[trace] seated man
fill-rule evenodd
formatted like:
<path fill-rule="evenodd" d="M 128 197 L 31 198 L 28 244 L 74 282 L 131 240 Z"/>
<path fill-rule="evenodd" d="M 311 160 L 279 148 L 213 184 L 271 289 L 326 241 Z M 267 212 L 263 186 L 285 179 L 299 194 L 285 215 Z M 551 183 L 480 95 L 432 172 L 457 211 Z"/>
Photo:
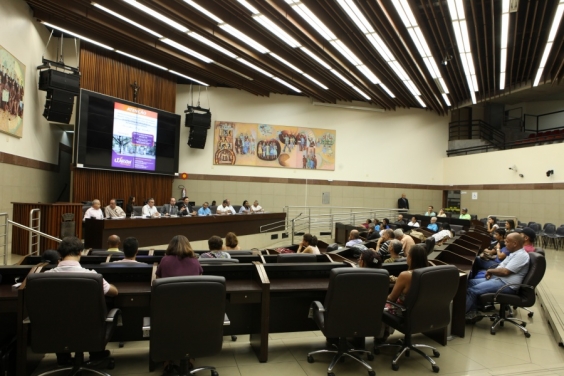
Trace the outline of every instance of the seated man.
<path fill-rule="evenodd" d="M 210 252 L 206 253 L 200 255 L 200 258 L 225 258 L 230 259 L 231 255 L 227 252 L 224 251 L 223 242 L 222 238 L 218 236 L 212 236 L 208 241 L 208 245 Z"/>
<path fill-rule="evenodd" d="M 218 206 L 216 210 L 216 214 L 221 215 L 225 215 L 236 214 L 235 210 L 234 209 L 230 204 L 230 202 L 228 199 L 224 199 L 226 200 L 223 200 L 222 205 Z"/>
<path fill-rule="evenodd" d="M 108 218 L 124 218 L 126 217 L 126 213 L 124 212 L 122 208 L 116 205 L 116 201 L 115 199 L 111 199 L 109 205 L 105 207 L 105 217 Z"/>
<path fill-rule="evenodd" d="M 468 280 L 468 284 L 466 302 L 466 316 L 467 320 L 474 320 L 477 315 L 479 296 L 486 293 L 494 293 L 508 284 L 520 284 L 527 273 L 529 269 L 529 257 L 527 253 L 523 248 L 523 239 L 518 233 L 510 233 L 506 239 L 506 248 L 510 253 L 497 267 L 486 270 L 485 278 L 481 278 Z M 519 288 L 518 286 L 507 286 L 502 292 L 506 294 L 516 294 Z"/>
<path fill-rule="evenodd" d="M 390 243 L 391 240 L 394 239 L 394 234 L 393 230 L 389 229 L 385 229 L 387 230 L 384 230 L 376 245 L 376 249 L 379 254 L 384 261 L 388 258 L 390 257 L 389 247 Z"/>
<path fill-rule="evenodd" d="M 417 220 L 416 217 L 412 217 L 411 221 L 407 224 L 408 226 L 416 228 L 420 227 L 420 225 Z"/>
<path fill-rule="evenodd" d="M 183 202 L 181 206 L 180 205 L 179 215 L 182 216 L 192 216 L 196 215 L 196 213 L 193 208 L 190 204 L 190 201 L 188 196 L 187 196 L 183 198 Z"/>
<path fill-rule="evenodd" d="M 174 198 L 170 198 L 170 200 L 169 204 L 165 204 L 161 207 L 160 214 L 164 216 L 178 215 L 179 211 L 179 210 L 176 204 L 176 199 Z"/>
<path fill-rule="evenodd" d="M 515 232 L 519 233 L 522 237 L 524 241 L 524 245 L 523 248 L 524 248 L 526 252 L 534 252 L 536 248 L 534 245 L 534 242 L 536 238 L 536 234 L 534 230 L 529 227 L 525 227 L 521 229 L 516 229 Z"/>
<path fill-rule="evenodd" d="M 462 208 L 461 211 L 461 215 L 460 213 L 459 219 L 471 220 L 471 217 L 469 213 L 468 215 L 468 209 L 466 208 Z"/>
<path fill-rule="evenodd" d="M 259 204 L 258 200 L 255 200 L 252 206 L 251 207 L 251 212 L 254 213 L 263 213 L 264 211 L 264 210 Z"/>
<path fill-rule="evenodd" d="M 96 199 L 92 201 L 92 205 L 91 208 L 87 209 L 84 215 L 83 220 L 90 219 L 90 218 L 99 219 L 104 219 L 104 214 L 100 207 L 101 207 L 101 202 L 97 199 Z"/>
<path fill-rule="evenodd" d="M 346 247 L 350 247 L 356 244 L 359 244 L 363 242 L 359 237 L 360 235 L 358 230 L 353 229 L 352 231 L 351 229 L 349 236 L 349 240 L 345 245 Z"/>
<path fill-rule="evenodd" d="M 46 273 L 59 272 L 74 272 L 97 273 L 94 271 L 82 268 L 79 262 L 82 250 L 85 248 L 81 240 L 75 237 L 65 237 L 59 245 L 58 251 L 62 258 L 57 267 L 46 271 Z M 110 297 L 118 295 L 118 289 L 103 279 L 103 290 L 105 295 Z M 57 353 L 57 361 L 59 365 L 67 365 L 72 364 L 71 353 Z M 107 350 L 96 352 L 90 352 L 90 361 L 97 361 L 108 357 L 111 353 Z"/>
<path fill-rule="evenodd" d="M 143 206 L 142 211 L 142 216 L 145 217 L 155 217 L 157 218 L 161 216 L 156 207 L 154 206 L 155 202 L 153 198 L 150 198 L 147 202 L 147 204 Z"/>
<path fill-rule="evenodd" d="M 401 256 L 400 254 L 402 251 L 402 243 L 398 240 L 396 239 L 392 239 L 394 240 L 391 240 L 389 246 L 388 245 L 388 250 L 390 254 L 390 257 L 383 262 L 385 263 L 389 263 L 406 261 L 406 258 Z"/>
<path fill-rule="evenodd" d="M 394 231 L 394 238 L 400 241 L 400 242 L 402 246 L 400 253 L 403 255 L 407 255 L 411 247 L 415 245 L 415 243 L 413 239 L 410 235 L 404 234 L 403 230 L 399 228 L 395 230 Z"/>
<path fill-rule="evenodd" d="M 438 218 L 433 216 L 430 221 L 429 226 L 428 224 L 427 229 L 432 230 L 430 231 L 437 232 L 438 230 L 438 225 L 436 223 Z"/>
<path fill-rule="evenodd" d="M 395 224 L 400 225 L 404 225 L 406 224 L 403 218 L 403 215 L 401 214 L 399 214 L 396 222 L 395 223 Z"/>
<path fill-rule="evenodd" d="M 198 216 L 208 216 L 212 215 L 208 202 L 204 202 L 203 206 L 197 211 Z"/>
<path fill-rule="evenodd" d="M 123 246 L 124 258 L 121 260 L 114 261 L 117 262 L 130 262 L 137 263 L 136 258 L 138 250 L 138 242 L 136 238 L 134 237 L 129 237 L 124 241 Z"/>
<path fill-rule="evenodd" d="M 380 236 L 379 231 L 376 230 L 376 227 L 374 223 L 370 223 L 368 229 L 367 235 L 366 236 L 366 241 L 378 239 Z"/>
<path fill-rule="evenodd" d="M 108 247 L 107 251 L 110 252 L 121 252 L 119 249 L 119 247 L 121 243 L 120 237 L 116 235 L 112 235 L 108 237 L 108 239 L 107 243 Z"/>

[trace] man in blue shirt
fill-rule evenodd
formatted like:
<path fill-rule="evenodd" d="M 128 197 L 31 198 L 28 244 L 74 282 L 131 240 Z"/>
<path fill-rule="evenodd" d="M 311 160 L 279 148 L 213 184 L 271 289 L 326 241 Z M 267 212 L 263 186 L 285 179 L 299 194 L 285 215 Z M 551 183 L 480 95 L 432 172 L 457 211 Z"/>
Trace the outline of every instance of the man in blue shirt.
<path fill-rule="evenodd" d="M 436 217 L 432 217 L 430 223 L 427 227 L 427 229 L 432 230 L 430 231 L 438 232 L 438 225 L 436 223 L 437 219 Z"/>
<path fill-rule="evenodd" d="M 203 206 L 197 211 L 198 216 L 208 216 L 212 215 L 211 211 L 208 206 L 209 206 L 208 202 L 204 202 Z"/>
<path fill-rule="evenodd" d="M 505 243 L 507 249 L 510 253 L 497 267 L 486 270 L 485 278 L 473 279 L 469 280 L 468 284 L 466 302 L 466 319 L 473 320 L 477 315 L 478 302 L 480 295 L 487 293 L 494 293 L 505 286 L 512 284 L 520 284 L 527 273 L 529 269 L 529 254 L 523 249 L 524 239 L 517 233 L 512 233 L 507 236 Z M 508 286 L 502 292 L 506 294 L 516 294 L 520 286 Z"/>

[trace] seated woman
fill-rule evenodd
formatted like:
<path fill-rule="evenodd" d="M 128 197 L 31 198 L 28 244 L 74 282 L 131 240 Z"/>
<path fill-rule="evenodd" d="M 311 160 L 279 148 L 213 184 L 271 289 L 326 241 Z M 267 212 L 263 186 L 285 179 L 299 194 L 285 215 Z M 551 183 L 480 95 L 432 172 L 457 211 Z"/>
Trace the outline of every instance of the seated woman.
<path fill-rule="evenodd" d="M 225 248 L 227 251 L 232 250 L 240 250 L 240 246 L 238 244 L 238 240 L 236 234 L 232 232 L 230 232 L 226 234 L 225 241 Z"/>
<path fill-rule="evenodd" d="M 378 219 L 374 219 L 374 223 L 373 221 L 374 227 L 374 231 L 378 232 L 379 234 L 380 228 L 380 221 Z"/>
<path fill-rule="evenodd" d="M 438 225 L 436 224 L 437 220 L 437 217 L 432 217 L 428 226 L 427 225 L 427 229 L 428 229 L 434 232 L 438 232 Z"/>
<path fill-rule="evenodd" d="M 370 228 L 369 227 L 369 224 L 373 223 L 372 222 L 372 220 L 371 219 L 367 219 L 366 222 L 365 222 L 360 225 L 366 229 Z"/>
<path fill-rule="evenodd" d="M 505 242 L 506 230 L 497 228 L 493 233 L 496 242 L 492 244 L 489 248 L 483 251 L 475 260 L 473 269 L 477 271 L 475 276 L 471 276 L 471 278 L 483 278 L 487 269 L 494 268 L 506 258 L 510 253 L 505 246 Z"/>
<path fill-rule="evenodd" d="M 507 221 L 506 219 L 505 227 L 506 235 L 507 235 L 512 232 L 515 231 L 516 226 L 515 225 L 515 221 L 512 219 L 508 219 Z"/>
<path fill-rule="evenodd" d="M 499 227 L 497 223 L 497 218 L 493 216 L 489 216 L 491 217 L 488 217 L 487 222 L 486 224 L 488 233 L 492 234 L 498 227 L 499 229 Z"/>
<path fill-rule="evenodd" d="M 165 254 L 157 268 L 156 273 L 157 278 L 161 278 L 181 276 L 199 275 L 203 274 L 203 270 L 187 238 L 181 235 L 177 235 L 172 238 L 169 244 Z"/>
<path fill-rule="evenodd" d="M 368 247 L 367 249 L 362 250 L 358 262 L 358 267 L 363 268 L 382 268 L 382 261 L 381 257 L 378 253 Z"/>
<path fill-rule="evenodd" d="M 318 242 L 317 237 L 312 235 L 308 233 L 303 236 L 303 239 L 301 243 L 300 241 L 299 247 L 297 251 L 297 253 L 305 253 L 320 254 L 320 252 L 317 246 Z"/>
<path fill-rule="evenodd" d="M 407 225 L 411 227 L 417 228 L 421 226 L 420 225 L 416 218 L 417 217 L 412 217 L 410 221 Z"/>
<path fill-rule="evenodd" d="M 427 252 L 424 246 L 417 244 L 411 248 L 407 256 L 407 262 L 408 270 L 404 271 L 400 273 L 394 286 L 391 293 L 387 296 L 387 301 L 394 302 L 399 305 L 403 305 L 406 297 L 411 287 L 412 275 L 413 270 L 426 267 L 428 266 L 427 259 Z M 391 328 L 386 325 L 383 325 L 381 338 L 375 338 L 375 344 L 384 343 L 391 333 Z M 387 304 L 385 309 L 390 313 L 398 316 L 402 315 L 401 309 L 397 308 L 391 304 Z"/>
<path fill-rule="evenodd" d="M 390 228 L 389 224 L 389 220 L 388 218 L 384 218 L 380 224 L 379 231 L 381 237 L 383 235 L 383 231 Z"/>
<path fill-rule="evenodd" d="M 437 217 L 447 217 L 446 213 L 445 213 L 444 209 L 440 209 L 439 213 L 438 213 Z"/>

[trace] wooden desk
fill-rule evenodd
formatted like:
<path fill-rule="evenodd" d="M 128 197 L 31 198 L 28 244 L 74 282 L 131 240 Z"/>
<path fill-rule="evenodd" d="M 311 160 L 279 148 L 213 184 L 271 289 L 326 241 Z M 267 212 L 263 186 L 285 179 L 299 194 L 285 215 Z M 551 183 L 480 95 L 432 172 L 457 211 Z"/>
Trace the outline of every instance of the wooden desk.
<path fill-rule="evenodd" d="M 104 249 L 109 235 L 118 235 L 123 239 L 132 236 L 137 238 L 140 247 L 168 244 L 172 237 L 179 234 L 185 235 L 190 241 L 205 240 L 214 235 L 222 235 L 228 232 L 235 232 L 239 236 L 243 235 L 258 234 L 261 226 L 284 220 L 287 213 L 264 213 L 266 214 L 212 216 L 141 219 L 103 220 L 87 219 L 84 223 L 84 232 L 85 248 L 91 248 Z"/>

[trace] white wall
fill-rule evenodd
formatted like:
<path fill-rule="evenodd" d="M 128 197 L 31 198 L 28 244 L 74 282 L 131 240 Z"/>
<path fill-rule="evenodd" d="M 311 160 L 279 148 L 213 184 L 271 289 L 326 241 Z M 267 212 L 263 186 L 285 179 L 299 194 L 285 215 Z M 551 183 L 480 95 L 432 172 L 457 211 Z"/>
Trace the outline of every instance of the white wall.
<path fill-rule="evenodd" d="M 213 124 L 215 120 L 333 129 L 337 131 L 336 163 L 335 171 L 317 171 L 296 169 L 220 166 L 213 166 L 213 128 L 209 131 L 205 150 L 191 149 L 186 145 L 190 128 L 183 127 L 181 133 L 180 161 L 179 172 L 204 174 L 338 180 L 419 184 L 442 184 L 443 170 L 442 159 L 448 146 L 448 117 L 441 117 L 430 111 L 415 109 L 400 109 L 383 113 L 359 111 L 312 106 L 311 99 L 296 96 L 278 95 L 259 97 L 236 89 L 210 88 L 208 92 Z M 176 109 L 181 113 L 190 101 L 188 85 L 178 85 Z M 203 91 L 201 95 L 201 107 L 208 107 L 207 94 Z"/>
<path fill-rule="evenodd" d="M 564 182 L 564 143 L 555 144 L 509 150 L 444 158 L 444 175 L 443 179 L 445 185 L 470 185 L 493 184 L 520 184 Z M 554 170 L 555 174 L 550 177 L 546 176 L 546 170 Z M 514 165 L 518 167 L 518 173 L 508 169 Z M 518 176 L 523 173 L 523 178 Z"/>

